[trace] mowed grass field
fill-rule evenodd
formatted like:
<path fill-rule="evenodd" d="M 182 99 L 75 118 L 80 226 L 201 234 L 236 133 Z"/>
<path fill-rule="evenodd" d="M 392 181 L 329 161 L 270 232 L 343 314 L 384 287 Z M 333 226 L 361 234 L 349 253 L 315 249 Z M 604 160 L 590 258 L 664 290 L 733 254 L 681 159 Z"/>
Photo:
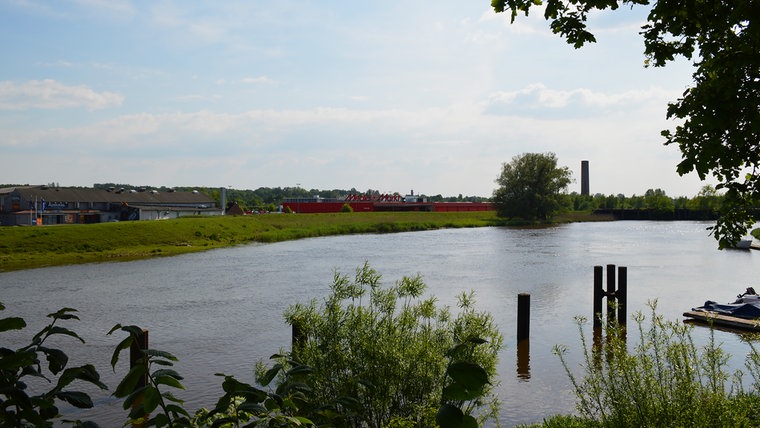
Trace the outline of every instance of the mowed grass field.
<path fill-rule="evenodd" d="M 456 227 L 479 227 L 500 224 L 494 212 L 431 213 L 419 212 L 374 212 L 368 213 L 295 214 L 270 214 L 241 216 L 186 217 L 174 220 L 118 222 L 83 225 L 66 225 L 23 227 L 0 227 L 0 271 L 7 271 L 57 265 L 109 261 L 121 261 L 160 256 L 167 256 L 253 242 L 272 242 L 322 236 L 361 233 L 384 233 Z"/>
<path fill-rule="evenodd" d="M 387 233 L 436 229 L 509 225 L 506 221 L 498 218 L 493 211 L 480 212 L 388 212 L 309 214 L 270 214 L 242 216 L 186 217 L 172 220 L 119 222 L 95 224 L 22 227 L 0 227 L 0 272 L 58 265 L 111 261 L 124 261 L 151 257 L 168 256 L 254 242 L 273 242 L 313 237 L 347 234 Z M 584 221 L 593 220 L 592 216 L 577 213 L 563 216 L 557 221 Z"/>

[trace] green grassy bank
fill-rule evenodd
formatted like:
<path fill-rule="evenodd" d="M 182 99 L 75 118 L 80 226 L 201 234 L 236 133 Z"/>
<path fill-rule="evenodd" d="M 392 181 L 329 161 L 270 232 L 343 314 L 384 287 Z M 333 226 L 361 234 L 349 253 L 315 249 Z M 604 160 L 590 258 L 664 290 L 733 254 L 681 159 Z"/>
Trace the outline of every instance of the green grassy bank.
<path fill-rule="evenodd" d="M 231 217 L 188 217 L 174 220 L 104 223 L 100 224 L 29 227 L 0 227 L 0 272 L 66 264 L 112 261 L 122 261 L 161 256 L 167 256 L 253 242 L 273 242 L 313 237 L 362 233 L 385 233 L 450 228 L 509 225 L 491 212 L 456 212 L 440 213 L 418 212 L 396 212 L 260 215 Z M 595 218 L 586 214 L 569 214 L 556 221 L 587 221 Z"/>

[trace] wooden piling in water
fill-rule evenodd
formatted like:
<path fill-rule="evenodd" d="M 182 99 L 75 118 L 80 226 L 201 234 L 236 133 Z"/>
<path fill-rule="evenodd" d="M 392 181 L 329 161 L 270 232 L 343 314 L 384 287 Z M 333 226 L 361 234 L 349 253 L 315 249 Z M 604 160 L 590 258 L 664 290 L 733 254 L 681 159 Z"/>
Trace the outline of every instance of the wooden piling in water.
<path fill-rule="evenodd" d="M 618 324 L 624 326 L 627 324 L 627 267 L 621 266 L 618 269 L 617 301 L 618 305 L 617 308 Z"/>
<path fill-rule="evenodd" d="M 303 324 L 303 320 L 299 318 L 292 320 L 291 329 L 292 327 L 291 346 L 291 352 L 295 358 L 298 353 L 305 345 L 307 340 L 307 336 Z"/>
<path fill-rule="evenodd" d="M 593 326 L 595 330 L 601 328 L 601 320 L 603 308 L 602 300 L 604 296 L 603 281 L 603 266 L 594 266 L 594 278 L 593 301 Z"/>
<path fill-rule="evenodd" d="M 625 325 L 627 316 L 627 267 L 622 266 L 617 268 L 617 285 L 616 282 L 616 266 L 612 264 L 607 265 L 606 290 L 604 288 L 604 268 L 601 266 L 594 266 L 593 319 L 593 325 L 594 329 L 601 328 L 603 316 L 603 299 L 607 296 L 607 309 L 606 318 L 608 323 L 613 323 L 616 321 L 621 325 Z"/>
<path fill-rule="evenodd" d="M 517 341 L 519 342 L 525 339 L 528 339 L 530 334 L 530 293 L 518 293 L 517 322 Z"/>
<path fill-rule="evenodd" d="M 133 341 L 130 347 L 130 369 L 138 365 L 146 365 L 144 351 L 149 349 L 149 331 L 143 328 L 141 334 L 137 336 L 135 341 Z M 137 384 L 135 389 L 137 389 L 147 386 L 149 381 L 149 374 L 147 370 Z M 142 428 L 145 426 L 144 422 L 131 424 L 133 428 Z M 137 407 L 141 404 L 141 400 L 138 399 L 133 402 L 132 407 L 133 409 Z M 143 420 L 147 420 L 148 416 L 146 414 Z"/>

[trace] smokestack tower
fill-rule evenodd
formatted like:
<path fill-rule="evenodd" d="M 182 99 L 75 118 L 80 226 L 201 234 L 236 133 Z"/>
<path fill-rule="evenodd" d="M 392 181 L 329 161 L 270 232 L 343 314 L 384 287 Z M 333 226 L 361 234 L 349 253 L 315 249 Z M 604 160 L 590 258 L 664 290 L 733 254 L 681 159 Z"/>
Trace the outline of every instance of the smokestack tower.
<path fill-rule="evenodd" d="M 581 165 L 581 195 L 586 195 L 586 196 L 590 195 L 589 186 L 589 160 L 582 160 Z"/>

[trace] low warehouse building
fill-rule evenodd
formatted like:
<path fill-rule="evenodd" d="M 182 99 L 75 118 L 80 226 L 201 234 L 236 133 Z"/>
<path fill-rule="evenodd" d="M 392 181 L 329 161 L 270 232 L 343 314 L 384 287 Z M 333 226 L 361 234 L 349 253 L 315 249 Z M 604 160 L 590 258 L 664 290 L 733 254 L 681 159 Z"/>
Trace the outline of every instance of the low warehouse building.
<path fill-rule="evenodd" d="M 133 220 L 149 220 L 173 218 L 190 215 L 222 215 L 223 211 L 218 207 L 215 201 L 205 194 L 195 191 L 171 191 L 161 192 L 154 190 L 139 191 L 135 190 L 45 186 L 19 186 L 0 189 L 0 225 L 35 225 L 80 224 Z"/>

